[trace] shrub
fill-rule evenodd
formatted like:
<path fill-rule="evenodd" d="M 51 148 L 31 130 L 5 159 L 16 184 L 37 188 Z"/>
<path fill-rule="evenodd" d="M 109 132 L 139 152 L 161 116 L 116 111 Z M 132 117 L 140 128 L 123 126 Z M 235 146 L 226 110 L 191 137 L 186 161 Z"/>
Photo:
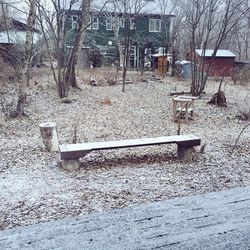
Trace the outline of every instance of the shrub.
<path fill-rule="evenodd" d="M 233 78 L 234 84 L 236 84 L 245 85 L 249 83 L 250 75 L 250 66 L 248 65 L 245 66 L 241 68 L 235 69 L 235 70 Z"/>

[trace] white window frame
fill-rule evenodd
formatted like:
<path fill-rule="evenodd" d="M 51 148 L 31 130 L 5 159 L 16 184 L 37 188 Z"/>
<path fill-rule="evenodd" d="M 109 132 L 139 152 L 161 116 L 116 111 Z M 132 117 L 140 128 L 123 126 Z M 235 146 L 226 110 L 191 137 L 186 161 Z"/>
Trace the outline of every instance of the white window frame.
<path fill-rule="evenodd" d="M 92 16 L 92 21 L 93 21 L 92 25 L 92 29 L 95 30 L 99 30 L 99 18 L 94 16 Z"/>
<path fill-rule="evenodd" d="M 161 32 L 161 19 L 157 18 L 150 18 L 149 21 L 149 32 Z M 159 22 L 159 26 L 157 30 L 157 22 Z"/>
<path fill-rule="evenodd" d="M 130 30 L 134 30 L 135 28 L 135 18 L 130 18 Z"/>
<path fill-rule="evenodd" d="M 120 19 L 120 27 L 123 28 L 125 27 L 125 19 L 126 18 L 122 17 Z"/>
<path fill-rule="evenodd" d="M 91 30 L 91 25 L 92 27 L 91 22 L 92 20 L 90 15 L 89 14 L 89 19 L 87 28 L 85 29 L 90 30 Z"/>
<path fill-rule="evenodd" d="M 76 15 L 72 15 L 71 18 L 71 25 L 72 29 L 77 29 L 78 27 L 78 18 L 80 18 Z"/>
<path fill-rule="evenodd" d="M 120 18 L 116 17 L 113 18 L 112 16 L 112 29 L 117 30 L 119 30 L 120 24 Z"/>
<path fill-rule="evenodd" d="M 112 18 L 113 17 L 110 16 L 106 17 L 106 30 L 112 30 Z"/>

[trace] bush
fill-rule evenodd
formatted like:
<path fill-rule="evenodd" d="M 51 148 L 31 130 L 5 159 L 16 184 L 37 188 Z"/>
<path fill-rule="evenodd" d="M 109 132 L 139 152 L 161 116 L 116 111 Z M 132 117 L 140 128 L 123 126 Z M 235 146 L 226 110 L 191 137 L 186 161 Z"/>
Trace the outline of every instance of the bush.
<path fill-rule="evenodd" d="M 106 81 L 109 86 L 112 86 L 117 84 L 118 72 L 118 71 L 113 68 L 109 68 L 109 69 L 103 71 L 104 77 Z"/>
<path fill-rule="evenodd" d="M 245 85 L 249 83 L 250 75 L 250 66 L 248 65 L 245 66 L 241 68 L 235 69 L 235 70 L 233 78 L 234 84 L 236 84 Z"/>

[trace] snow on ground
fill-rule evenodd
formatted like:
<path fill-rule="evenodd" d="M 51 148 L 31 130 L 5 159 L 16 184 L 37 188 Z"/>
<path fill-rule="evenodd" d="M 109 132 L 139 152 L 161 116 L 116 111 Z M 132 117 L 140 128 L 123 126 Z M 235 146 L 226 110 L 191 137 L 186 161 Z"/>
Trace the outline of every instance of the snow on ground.
<path fill-rule="evenodd" d="M 202 144 L 206 144 L 204 154 L 199 153 L 198 147 L 192 163 L 184 163 L 176 160 L 176 145 L 170 145 L 114 150 L 89 153 L 81 162 L 81 170 L 73 172 L 68 172 L 61 169 L 59 162 L 59 153 L 49 153 L 41 151 L 40 146 L 39 124 L 46 121 L 53 121 L 57 122 L 60 143 L 71 142 L 75 125 L 79 142 L 89 142 L 150 137 L 176 135 L 178 125 L 172 121 L 172 97 L 168 94 L 174 90 L 189 90 L 189 82 L 182 82 L 172 78 L 167 78 L 162 81 L 136 82 L 126 86 L 126 93 L 122 93 L 121 85 L 96 87 L 85 84 L 80 80 L 82 91 L 74 91 L 69 94 L 73 102 L 69 104 L 62 104 L 56 96 L 56 88 L 49 86 L 51 81 L 44 78 L 38 78 L 39 86 L 32 85 L 28 98 L 29 104 L 27 108 L 29 116 L 21 119 L 13 119 L 0 122 L 0 229 L 9 228 L 20 225 L 25 225 L 64 217 L 81 215 L 91 212 L 167 199 L 175 197 L 225 189 L 233 187 L 250 185 L 250 133 L 249 129 L 242 134 L 235 152 L 231 153 L 234 144 L 241 130 L 247 123 L 236 118 L 239 112 L 250 108 L 250 86 L 236 86 L 228 81 L 225 90 L 229 108 L 220 108 L 206 104 L 218 87 L 218 82 L 210 81 L 204 97 L 195 101 L 194 120 L 187 124 L 181 124 L 181 134 L 194 134 L 201 137 Z M 104 98 L 110 98 L 111 105 L 105 103 Z"/>

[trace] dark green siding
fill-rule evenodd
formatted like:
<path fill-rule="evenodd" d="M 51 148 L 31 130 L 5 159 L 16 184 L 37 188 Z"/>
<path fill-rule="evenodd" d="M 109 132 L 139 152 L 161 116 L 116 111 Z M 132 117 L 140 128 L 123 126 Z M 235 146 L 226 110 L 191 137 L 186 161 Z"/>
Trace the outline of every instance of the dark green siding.
<path fill-rule="evenodd" d="M 160 17 L 154 15 L 154 19 L 155 18 L 161 19 L 161 32 L 149 32 L 149 19 L 152 17 L 149 15 L 138 15 L 135 19 L 135 27 L 136 27 L 135 31 L 130 31 L 131 36 L 133 39 L 133 43 L 141 45 L 141 46 L 150 44 L 154 46 L 154 47 L 163 46 L 166 40 L 169 33 L 169 27 L 170 21 L 169 16 Z M 115 41 L 114 32 L 111 30 L 106 30 L 106 15 L 99 15 L 99 30 L 87 30 L 85 45 L 87 46 L 91 46 L 95 45 L 100 46 L 109 46 L 108 43 L 109 41 L 113 41 L 113 45 L 115 45 Z M 67 41 L 68 45 L 71 45 L 76 31 L 71 28 L 71 16 L 67 16 L 66 26 L 68 30 L 68 37 Z M 120 28 L 121 41 L 124 33 L 124 28 Z"/>

